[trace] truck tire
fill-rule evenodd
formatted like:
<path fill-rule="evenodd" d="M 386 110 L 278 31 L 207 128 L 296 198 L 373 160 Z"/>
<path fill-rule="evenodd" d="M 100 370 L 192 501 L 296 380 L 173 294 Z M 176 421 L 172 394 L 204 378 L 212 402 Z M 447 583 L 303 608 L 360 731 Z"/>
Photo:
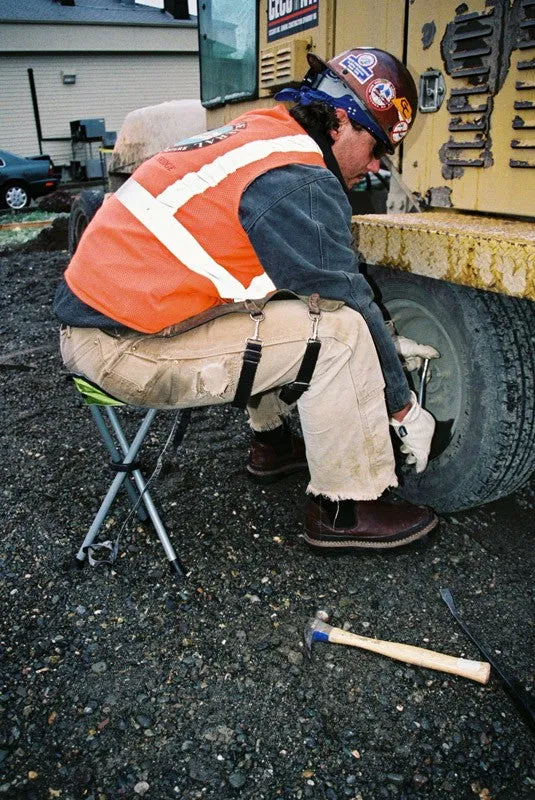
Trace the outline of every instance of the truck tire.
<path fill-rule="evenodd" d="M 83 190 L 74 200 L 70 210 L 68 229 L 68 245 L 71 256 L 74 254 L 84 231 L 98 209 L 102 204 L 104 197 L 104 192 L 97 190 Z"/>
<path fill-rule="evenodd" d="M 442 358 L 430 362 L 430 380 L 426 385 L 424 405 L 438 420 L 428 468 L 420 474 L 404 468 L 399 494 L 411 502 L 428 504 L 440 512 L 453 512 L 485 504 L 510 494 L 526 482 L 535 468 L 535 303 L 397 271 L 382 267 L 368 267 L 368 275 L 377 288 L 379 297 L 401 334 L 418 341 L 436 346 Z M 409 380 L 417 392 L 419 387 L 419 373 L 409 373 Z"/>

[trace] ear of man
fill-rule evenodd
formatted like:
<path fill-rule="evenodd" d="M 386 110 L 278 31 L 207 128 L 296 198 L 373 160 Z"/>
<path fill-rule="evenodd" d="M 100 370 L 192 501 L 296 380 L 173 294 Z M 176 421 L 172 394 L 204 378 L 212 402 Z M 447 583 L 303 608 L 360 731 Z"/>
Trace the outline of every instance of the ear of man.
<path fill-rule="evenodd" d="M 350 119 L 347 113 L 344 109 L 339 108 L 335 108 L 335 112 L 338 122 L 338 128 L 332 128 L 330 131 L 330 135 L 334 143 L 339 138 L 343 129 L 346 125 L 350 124 Z"/>

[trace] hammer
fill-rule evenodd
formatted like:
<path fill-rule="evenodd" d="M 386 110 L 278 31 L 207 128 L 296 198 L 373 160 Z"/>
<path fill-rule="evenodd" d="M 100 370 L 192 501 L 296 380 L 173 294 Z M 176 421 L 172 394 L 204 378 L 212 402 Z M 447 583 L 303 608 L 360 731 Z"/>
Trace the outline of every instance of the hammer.
<path fill-rule="evenodd" d="M 361 636 L 327 624 L 325 612 L 320 612 L 317 616 L 309 620 L 305 626 L 304 639 L 307 652 L 310 656 L 312 645 L 315 641 L 324 641 L 356 647 L 385 655 L 397 660 L 440 671 L 462 676 L 484 684 L 488 682 L 490 675 L 490 663 L 455 657 L 419 647 Z"/>

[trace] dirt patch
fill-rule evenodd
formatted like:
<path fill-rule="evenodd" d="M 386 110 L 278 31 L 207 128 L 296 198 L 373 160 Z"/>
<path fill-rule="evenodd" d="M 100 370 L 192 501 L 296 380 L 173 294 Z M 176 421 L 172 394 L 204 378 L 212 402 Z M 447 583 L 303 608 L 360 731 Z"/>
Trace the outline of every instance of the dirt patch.
<path fill-rule="evenodd" d="M 62 215 L 55 218 L 52 224 L 42 230 L 31 240 L 20 246 L 19 250 L 23 253 L 42 252 L 50 251 L 51 252 L 63 251 L 67 250 L 68 244 L 68 215 Z"/>
<path fill-rule="evenodd" d="M 56 191 L 46 196 L 39 199 L 38 204 L 39 210 L 46 211 L 57 213 L 69 213 L 73 200 L 73 191 L 65 188 L 61 188 Z"/>
<path fill-rule="evenodd" d="M 0 224 L 4 227 L 0 228 L 0 256 L 18 252 L 54 252 L 66 250 L 68 245 L 68 214 L 37 211 L 22 213 L 15 213 L 0 215 Z"/>
<path fill-rule="evenodd" d="M 114 566 L 73 570 L 70 566 L 112 476 L 87 409 L 79 407 L 73 388 L 63 375 L 57 350 L 58 326 L 51 312 L 52 294 L 69 258 L 64 252 L 16 253 L 0 259 L 2 357 L 1 566 L 3 666 L 0 795 L 13 800 L 115 800 L 119 798 L 250 800 L 363 800 L 432 798 L 526 800 L 535 796 L 533 738 L 494 677 L 487 686 L 341 646 L 317 643 L 311 662 L 304 657 L 302 627 L 318 606 L 332 606 L 335 624 L 362 633 L 477 659 L 477 650 L 462 636 L 439 597 L 439 587 L 449 586 L 467 619 L 533 691 L 533 487 L 527 487 L 502 504 L 446 519 L 428 544 L 392 554 L 322 557 L 310 552 L 302 541 L 302 510 L 306 479 L 299 475 L 263 490 L 243 474 L 249 438 L 242 412 L 227 407 L 194 411 L 182 448 L 166 462 L 153 493 L 190 575 L 180 587 L 167 570 L 164 553 L 150 525 L 136 521 L 125 527 Z M 158 414 L 142 462 L 149 473 L 169 432 L 174 414 Z M 129 508 L 123 497 L 114 510 L 104 537 L 114 541 Z"/>

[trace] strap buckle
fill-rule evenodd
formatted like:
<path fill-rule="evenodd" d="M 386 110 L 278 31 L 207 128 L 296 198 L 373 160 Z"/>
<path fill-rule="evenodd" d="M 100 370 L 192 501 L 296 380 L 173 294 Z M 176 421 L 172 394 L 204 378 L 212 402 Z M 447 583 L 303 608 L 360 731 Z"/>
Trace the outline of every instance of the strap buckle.
<path fill-rule="evenodd" d="M 314 341 L 318 340 L 318 333 L 319 323 L 322 317 L 322 313 L 320 309 L 316 310 L 309 309 L 308 314 L 309 317 L 312 321 L 312 331 L 310 336 L 309 341 Z"/>
<path fill-rule="evenodd" d="M 253 336 L 248 338 L 246 341 L 261 342 L 259 335 L 259 331 L 260 323 L 265 319 L 265 315 L 263 311 L 256 312 L 251 312 L 249 316 L 255 324 L 255 328 L 253 334 Z"/>

